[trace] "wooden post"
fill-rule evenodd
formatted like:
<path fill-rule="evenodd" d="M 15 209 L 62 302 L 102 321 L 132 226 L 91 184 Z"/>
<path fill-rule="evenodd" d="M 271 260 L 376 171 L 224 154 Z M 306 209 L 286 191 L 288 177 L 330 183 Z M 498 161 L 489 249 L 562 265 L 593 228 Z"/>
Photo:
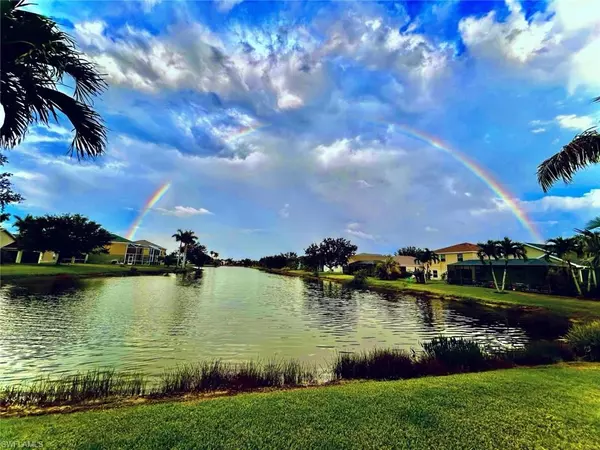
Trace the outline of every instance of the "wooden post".
<path fill-rule="evenodd" d="M 15 263 L 20 264 L 22 259 L 23 253 L 23 251 L 22 250 L 18 250 L 16 258 Z"/>

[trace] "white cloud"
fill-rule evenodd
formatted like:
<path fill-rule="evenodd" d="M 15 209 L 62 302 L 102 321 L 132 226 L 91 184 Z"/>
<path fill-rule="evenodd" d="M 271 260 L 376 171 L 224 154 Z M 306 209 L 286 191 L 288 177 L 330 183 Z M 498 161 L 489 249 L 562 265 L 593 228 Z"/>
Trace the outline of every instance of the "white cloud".
<path fill-rule="evenodd" d="M 593 189 L 579 197 L 569 196 L 545 196 L 538 200 L 521 202 L 521 205 L 531 212 L 560 211 L 572 211 L 588 209 L 600 209 L 600 189 Z"/>
<path fill-rule="evenodd" d="M 492 11 L 482 17 L 473 16 L 464 18 L 459 22 L 459 30 L 463 41 L 471 53 L 479 58 L 494 60 L 506 65 L 512 73 L 523 74 L 542 80 L 561 80 L 571 92 L 579 86 L 590 89 L 597 89 L 600 85 L 597 75 L 597 56 L 600 52 L 600 39 L 595 28 L 600 21 L 600 8 L 593 6 L 596 0 L 552 0 L 545 12 L 537 12 L 527 18 L 518 0 L 505 0 L 510 14 L 504 19 L 498 18 L 496 12 Z"/>
<path fill-rule="evenodd" d="M 374 240 L 376 239 L 374 235 L 358 230 L 349 228 L 348 228 L 344 231 L 348 234 L 361 239 L 370 240 Z"/>
<path fill-rule="evenodd" d="M 440 230 L 438 229 L 430 226 L 426 226 L 425 229 L 426 232 L 437 232 Z"/>
<path fill-rule="evenodd" d="M 289 218 L 290 212 L 290 206 L 287 202 L 279 211 L 279 216 L 285 219 Z"/>
<path fill-rule="evenodd" d="M 347 229 L 355 230 L 359 228 L 360 228 L 360 224 L 356 222 L 352 222 L 347 224 Z"/>
<path fill-rule="evenodd" d="M 540 127 L 538 128 L 532 129 L 531 132 L 535 134 L 537 134 L 542 133 L 546 131 L 546 129 L 542 127 Z"/>
<path fill-rule="evenodd" d="M 154 208 L 155 210 L 160 212 L 165 215 L 170 215 L 180 217 L 189 217 L 199 215 L 212 215 L 213 213 L 203 208 L 197 208 L 186 206 L 176 206 L 172 209 L 158 208 Z"/>
<path fill-rule="evenodd" d="M 242 2 L 244 0 L 216 0 L 217 8 L 220 12 L 228 12 L 236 5 Z"/>
<path fill-rule="evenodd" d="M 559 115 L 555 118 L 561 128 L 569 129 L 573 130 L 582 131 L 586 130 L 595 126 L 595 122 L 594 119 L 588 116 L 578 116 L 574 114 L 568 115 Z"/>
<path fill-rule="evenodd" d="M 369 188 L 373 187 L 372 184 L 371 184 L 364 180 L 360 179 L 361 180 L 357 180 L 357 184 L 362 188 Z"/>

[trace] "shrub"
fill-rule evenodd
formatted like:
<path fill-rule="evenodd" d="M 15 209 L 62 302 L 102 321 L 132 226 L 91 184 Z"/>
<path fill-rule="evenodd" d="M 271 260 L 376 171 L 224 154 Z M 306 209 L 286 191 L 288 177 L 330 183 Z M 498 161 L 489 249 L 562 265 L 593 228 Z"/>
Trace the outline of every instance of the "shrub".
<path fill-rule="evenodd" d="M 534 341 L 527 344 L 524 348 L 509 350 L 497 355 L 499 359 L 512 362 L 517 365 L 536 365 L 553 364 L 564 361 L 572 361 L 575 357 L 573 350 L 565 343 L 554 341 Z"/>
<path fill-rule="evenodd" d="M 413 359 L 407 352 L 397 349 L 373 349 L 373 350 L 357 353 L 345 353 L 339 354 L 333 368 L 334 377 L 338 379 L 370 379 L 385 380 L 409 378 L 416 376 L 413 363 Z"/>
<path fill-rule="evenodd" d="M 350 284 L 354 286 L 355 287 L 363 287 L 367 286 L 367 277 L 369 276 L 369 272 L 365 269 L 361 269 L 354 274 L 354 277 Z"/>
<path fill-rule="evenodd" d="M 399 278 L 401 274 L 399 267 L 396 261 L 392 257 L 388 257 L 383 261 L 378 262 L 375 267 L 375 275 L 378 279 L 383 280 L 395 280 Z"/>
<path fill-rule="evenodd" d="M 578 324 L 573 326 L 566 336 L 566 340 L 576 354 L 590 361 L 600 361 L 600 320 L 585 324 Z"/>
<path fill-rule="evenodd" d="M 487 358 L 481 347 L 476 342 L 459 338 L 436 337 L 432 341 L 422 344 L 424 352 L 424 361 L 433 360 L 445 367 L 449 373 L 481 370 L 486 367 Z"/>

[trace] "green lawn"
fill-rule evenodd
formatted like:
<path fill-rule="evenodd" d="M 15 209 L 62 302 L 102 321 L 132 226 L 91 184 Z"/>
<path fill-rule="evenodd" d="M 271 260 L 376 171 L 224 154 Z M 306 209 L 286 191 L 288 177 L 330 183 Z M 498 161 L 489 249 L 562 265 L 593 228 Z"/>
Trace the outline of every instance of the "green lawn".
<path fill-rule="evenodd" d="M 360 382 L 321 388 L 241 395 L 202 401 L 174 402 L 74 413 L 0 420 L 0 442 L 28 441 L 42 443 L 44 448 L 307 448 L 437 448 L 460 449 L 567 448 L 600 449 L 600 364 L 579 365 L 527 368 L 443 377 L 434 377 L 392 382 Z"/>
<path fill-rule="evenodd" d="M 59 265 L 51 264 L 9 264 L 5 265 L 0 265 L 0 278 L 7 279 L 68 274 L 69 275 L 85 275 L 126 273 L 130 271 L 131 266 L 124 266 L 105 264 L 63 264 Z M 166 269 L 162 266 L 134 266 L 141 273 L 154 273 L 161 272 Z"/>
<path fill-rule="evenodd" d="M 447 297 L 468 298 L 482 301 L 483 303 L 544 308 L 558 314 L 577 319 L 588 320 L 600 317 L 600 301 L 584 300 L 571 297 L 566 297 L 509 291 L 503 294 L 497 293 L 492 289 L 480 287 L 453 285 L 438 281 L 434 281 L 423 284 L 410 283 L 402 280 L 390 281 L 384 281 L 369 277 L 367 284 L 371 287 L 402 291 L 407 290 L 425 292 Z M 353 276 L 340 274 L 320 273 L 320 278 L 344 283 L 352 280 Z M 279 273 L 297 276 L 313 276 L 309 272 L 298 270 L 292 270 Z"/>

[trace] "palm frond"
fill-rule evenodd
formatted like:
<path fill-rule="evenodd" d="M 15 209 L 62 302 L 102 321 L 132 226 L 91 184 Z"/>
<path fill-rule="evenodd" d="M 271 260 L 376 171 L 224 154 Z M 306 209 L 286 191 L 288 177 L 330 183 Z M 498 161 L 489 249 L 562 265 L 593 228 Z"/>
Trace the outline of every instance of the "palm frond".
<path fill-rule="evenodd" d="M 591 230 L 595 229 L 600 228 L 600 216 L 598 216 L 588 222 L 585 228 L 587 229 L 585 230 Z"/>
<path fill-rule="evenodd" d="M 55 113 L 54 108 L 58 109 L 67 117 L 74 126 L 75 136 L 71 146 L 71 150 L 75 149 L 78 157 L 83 157 L 88 156 L 93 157 L 103 154 L 106 143 L 106 130 L 103 122 L 100 116 L 87 105 L 78 101 L 59 91 L 52 89 L 41 87 L 40 92 L 48 101 L 50 105 L 50 110 Z"/>
<path fill-rule="evenodd" d="M 577 136 L 568 144 L 563 147 L 561 151 L 544 161 L 538 168 L 537 175 L 538 181 L 545 193 L 557 181 L 561 179 L 566 183 L 570 183 L 574 174 L 579 170 L 591 164 L 600 162 L 600 136 L 595 128 L 590 128 Z"/>

